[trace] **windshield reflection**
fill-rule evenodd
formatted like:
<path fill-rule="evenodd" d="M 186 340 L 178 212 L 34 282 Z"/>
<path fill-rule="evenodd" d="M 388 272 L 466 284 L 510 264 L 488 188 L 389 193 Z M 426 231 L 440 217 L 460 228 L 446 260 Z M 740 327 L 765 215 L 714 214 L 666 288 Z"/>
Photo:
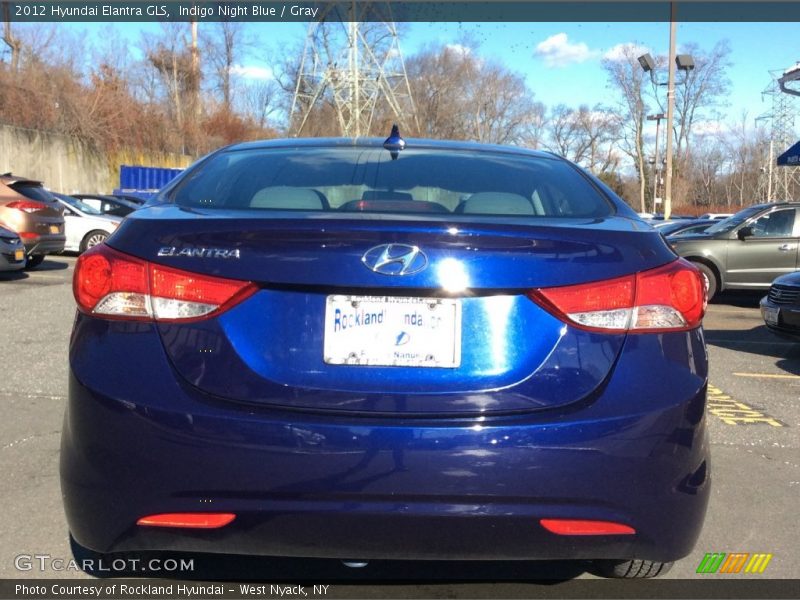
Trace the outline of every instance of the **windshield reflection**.
<path fill-rule="evenodd" d="M 755 207 L 749 207 L 742 210 L 727 218 L 722 220 L 708 228 L 704 233 L 712 235 L 719 233 L 726 233 L 731 231 L 740 225 L 748 219 L 761 211 L 763 207 L 757 206 Z"/>

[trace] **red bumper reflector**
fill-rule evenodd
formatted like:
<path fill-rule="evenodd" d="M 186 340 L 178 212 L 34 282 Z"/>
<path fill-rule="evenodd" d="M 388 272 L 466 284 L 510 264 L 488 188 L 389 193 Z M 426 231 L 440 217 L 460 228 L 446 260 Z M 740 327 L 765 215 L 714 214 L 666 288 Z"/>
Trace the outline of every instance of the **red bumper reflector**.
<path fill-rule="evenodd" d="M 559 535 L 628 535 L 637 533 L 632 527 L 623 524 L 605 521 L 583 520 L 549 519 L 541 519 L 540 522 L 543 527 L 552 533 Z"/>
<path fill-rule="evenodd" d="M 38 234 L 34 232 L 19 232 L 18 235 L 23 239 L 33 239 L 39 237 L 39 234 Z"/>
<path fill-rule="evenodd" d="M 165 527 L 186 528 L 207 529 L 220 528 L 230 523 L 235 519 L 236 515 L 231 513 L 166 513 L 142 517 L 137 521 L 137 525 L 144 526 Z"/>

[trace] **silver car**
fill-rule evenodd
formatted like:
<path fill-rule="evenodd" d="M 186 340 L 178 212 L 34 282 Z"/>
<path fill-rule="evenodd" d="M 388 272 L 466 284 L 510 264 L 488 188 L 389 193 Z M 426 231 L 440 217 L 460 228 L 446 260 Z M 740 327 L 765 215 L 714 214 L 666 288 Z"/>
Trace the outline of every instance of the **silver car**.
<path fill-rule="evenodd" d="M 56 193 L 54 195 L 64 207 L 65 231 L 66 236 L 65 251 L 82 253 L 89 248 L 105 241 L 116 229 L 121 221 L 122 217 L 107 215 L 74 197 Z"/>
<path fill-rule="evenodd" d="M 0 271 L 13 271 L 23 269 L 26 264 L 26 255 L 24 246 L 19 235 L 15 232 L 0 225 Z"/>

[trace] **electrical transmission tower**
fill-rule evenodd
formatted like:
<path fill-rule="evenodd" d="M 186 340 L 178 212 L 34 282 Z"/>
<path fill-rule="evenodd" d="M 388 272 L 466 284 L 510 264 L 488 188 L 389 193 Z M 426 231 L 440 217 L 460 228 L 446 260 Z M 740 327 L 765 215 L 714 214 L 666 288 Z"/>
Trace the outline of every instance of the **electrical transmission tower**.
<path fill-rule="evenodd" d="M 353 1 L 342 15 L 342 4 L 328 4 L 316 21 L 309 25 L 289 116 L 292 136 L 301 136 L 313 115 L 320 115 L 320 106 L 327 106 L 337 120 L 340 136 L 357 137 L 369 134 L 376 115 L 390 118 L 404 129 L 418 129 L 413 98 L 400 47 L 397 29 L 391 17 L 389 4 L 357 2 Z M 377 14 L 382 7 L 385 11 L 383 15 Z"/>
<path fill-rule="evenodd" d="M 773 81 L 762 93 L 762 98 L 767 97 L 772 100 L 772 111 L 758 118 L 770 121 L 769 156 L 767 165 L 762 170 L 762 176 L 759 182 L 759 197 L 768 201 L 783 201 L 792 200 L 794 195 L 800 187 L 800 167 L 776 167 L 776 158 L 796 142 L 795 118 L 797 111 L 797 106 L 794 95 L 782 91 L 780 81 L 783 75 L 783 71 L 769 71 Z"/>

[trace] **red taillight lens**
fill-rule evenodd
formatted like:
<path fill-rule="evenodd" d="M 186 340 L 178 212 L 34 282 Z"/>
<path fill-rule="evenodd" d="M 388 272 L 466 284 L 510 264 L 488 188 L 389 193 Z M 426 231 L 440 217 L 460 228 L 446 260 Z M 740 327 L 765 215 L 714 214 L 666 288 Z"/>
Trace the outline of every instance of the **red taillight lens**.
<path fill-rule="evenodd" d="M 23 211 L 29 213 L 34 213 L 40 211 L 45 210 L 49 207 L 45 204 L 40 202 L 34 201 L 29 201 L 15 201 L 11 202 L 6 205 L 7 208 L 12 208 Z"/>
<path fill-rule="evenodd" d="M 695 267 L 682 258 L 664 266 L 637 274 L 605 281 L 555 288 L 543 288 L 535 290 L 529 294 L 532 299 L 560 317 L 583 329 L 620 332 L 679 331 L 693 329 L 700 324 L 706 308 L 706 295 L 703 277 Z"/>
<path fill-rule="evenodd" d="M 680 259 L 665 266 L 637 274 L 636 310 L 632 330 L 639 331 L 674 329 L 692 329 L 700 324 L 705 312 L 707 301 L 704 277 L 690 262 Z"/>
<path fill-rule="evenodd" d="M 40 237 L 36 232 L 19 232 L 19 234 L 20 238 L 25 239 L 32 239 Z"/>
<path fill-rule="evenodd" d="M 145 526 L 181 528 L 210 529 L 224 527 L 234 520 L 236 515 L 232 513 L 166 513 L 143 517 L 137 520 L 137 525 Z"/>
<path fill-rule="evenodd" d="M 101 243 L 81 255 L 76 264 L 73 282 L 73 292 L 80 311 L 85 313 L 112 318 L 167 321 L 206 318 L 230 307 L 244 299 L 257 289 L 251 282 L 231 280 L 187 272 L 151 263 L 119 252 Z"/>
<path fill-rule="evenodd" d="M 559 535 L 591 536 L 592 535 L 631 535 L 636 533 L 634 528 L 624 524 L 606 521 L 582 520 L 556 519 L 541 519 L 540 524 L 546 529 L 552 533 Z"/>

